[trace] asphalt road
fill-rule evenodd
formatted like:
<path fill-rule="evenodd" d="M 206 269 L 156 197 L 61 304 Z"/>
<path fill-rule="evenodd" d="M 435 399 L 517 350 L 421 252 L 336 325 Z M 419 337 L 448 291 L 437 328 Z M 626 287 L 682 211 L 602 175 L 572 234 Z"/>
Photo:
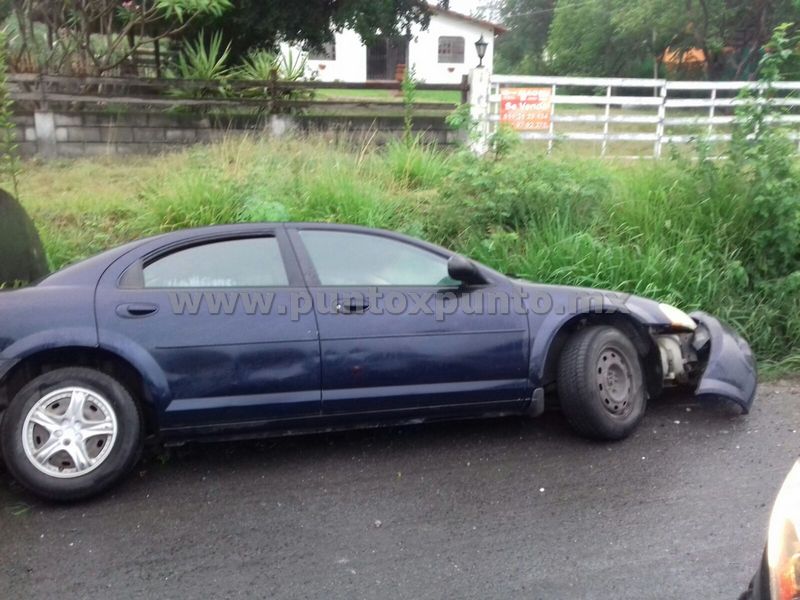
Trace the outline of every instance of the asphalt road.
<path fill-rule="evenodd" d="M 770 507 L 781 482 L 800 450 L 800 381 L 763 385 L 752 413 L 744 418 L 728 405 L 700 405 L 684 396 L 653 403 L 637 435 L 617 445 L 590 443 L 572 436 L 557 413 L 535 420 L 504 419 L 355 432 L 257 442 L 194 445 L 143 463 L 134 477 L 100 499 L 68 507 L 32 500 L 0 471 L 0 598 L 462 598 L 734 599 L 746 585 L 760 558 Z"/>

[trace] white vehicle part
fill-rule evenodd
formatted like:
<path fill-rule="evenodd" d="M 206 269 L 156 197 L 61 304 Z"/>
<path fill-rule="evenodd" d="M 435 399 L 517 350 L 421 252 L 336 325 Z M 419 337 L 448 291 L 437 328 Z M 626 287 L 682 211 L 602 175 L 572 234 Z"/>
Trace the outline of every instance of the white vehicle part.
<path fill-rule="evenodd" d="M 674 382 L 681 382 L 686 380 L 688 376 L 685 367 L 683 354 L 680 339 L 677 335 L 663 335 L 657 337 L 657 344 L 659 349 L 661 360 L 663 376 L 665 381 Z"/>

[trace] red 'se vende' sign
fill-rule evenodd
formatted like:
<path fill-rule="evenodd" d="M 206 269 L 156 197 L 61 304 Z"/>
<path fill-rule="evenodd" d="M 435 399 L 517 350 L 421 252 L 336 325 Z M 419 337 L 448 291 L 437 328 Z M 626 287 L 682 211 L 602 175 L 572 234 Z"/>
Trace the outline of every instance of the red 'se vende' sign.
<path fill-rule="evenodd" d="M 517 131 L 548 130 L 550 126 L 552 98 L 552 88 L 546 87 L 544 88 L 501 88 L 500 113 L 500 122 L 507 124 Z"/>

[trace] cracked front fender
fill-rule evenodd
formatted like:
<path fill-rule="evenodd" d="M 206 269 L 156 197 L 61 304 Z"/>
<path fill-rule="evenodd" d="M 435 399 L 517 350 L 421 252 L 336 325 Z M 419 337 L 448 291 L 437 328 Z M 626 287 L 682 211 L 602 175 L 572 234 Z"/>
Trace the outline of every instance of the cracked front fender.
<path fill-rule="evenodd" d="M 699 355 L 708 353 L 703 371 L 694 394 L 699 397 L 720 397 L 734 402 L 742 408 L 745 414 L 749 412 L 754 399 L 757 385 L 757 371 L 755 358 L 747 342 L 735 331 L 715 317 L 706 313 L 698 311 L 690 315 L 699 325 L 693 337 Z M 708 339 L 703 338 L 707 333 Z"/>

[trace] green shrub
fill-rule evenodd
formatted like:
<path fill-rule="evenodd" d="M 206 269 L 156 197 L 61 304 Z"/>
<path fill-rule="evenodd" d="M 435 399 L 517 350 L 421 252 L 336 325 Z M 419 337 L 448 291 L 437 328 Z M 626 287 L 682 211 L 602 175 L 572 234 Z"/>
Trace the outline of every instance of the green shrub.
<path fill-rule="evenodd" d="M 244 204 L 241 214 L 241 221 L 258 222 L 282 222 L 290 220 L 289 214 L 285 205 L 277 201 L 267 200 L 257 195 L 254 195 L 247 199 Z"/>
<path fill-rule="evenodd" d="M 68 202 L 55 192 L 66 173 L 51 165 L 27 165 L 22 177 L 34 216 L 41 227 L 54 267 L 131 238 L 176 228 L 241 221 L 305 220 L 353 223 L 402 231 L 445 245 L 502 271 L 535 281 L 612 289 L 671 302 L 687 310 L 703 308 L 740 327 L 764 363 L 789 358 L 787 364 L 797 364 L 800 348 L 800 272 L 792 240 L 797 230 L 795 162 L 780 166 L 769 148 L 763 150 L 775 163 L 772 167 L 748 160 L 739 165 L 667 160 L 649 164 L 551 158 L 520 149 L 505 156 L 479 159 L 466 152 L 448 154 L 424 144 L 392 144 L 380 151 L 368 146 L 354 149 L 322 138 L 284 139 L 279 142 L 232 138 L 222 143 L 134 163 L 129 185 L 116 181 L 114 187 L 122 195 L 109 203 L 105 187 L 88 207 L 85 198 L 112 173 L 121 178 L 125 165 L 84 160 L 69 167 L 69 186 L 81 201 Z"/>
<path fill-rule="evenodd" d="M 282 52 L 277 59 L 278 75 L 279 79 L 287 81 L 294 81 L 304 78 L 307 64 L 307 56 L 303 53 L 287 50 L 286 52 Z"/>
<path fill-rule="evenodd" d="M 202 98 L 218 96 L 225 96 L 228 92 L 226 83 L 232 72 L 228 64 L 231 48 L 230 43 L 224 47 L 221 32 L 214 32 L 206 42 L 205 34 L 202 30 L 193 42 L 188 42 L 178 56 L 174 71 L 170 70 L 168 74 L 173 77 L 184 80 L 195 80 L 212 82 L 191 88 L 177 88 L 170 91 L 171 95 L 181 98 Z"/>
<path fill-rule="evenodd" d="M 561 223 L 567 222 L 578 228 L 590 222 L 598 209 L 601 200 L 610 194 L 611 178 L 594 164 L 586 162 L 570 162 L 547 159 L 539 155 L 523 153 L 513 155 L 504 160 L 484 160 L 464 151 L 455 158 L 451 169 L 441 188 L 441 202 L 436 208 L 436 218 L 432 220 L 432 235 L 442 241 L 476 235 L 482 236 L 496 229 L 523 230 L 530 228 L 538 230 L 554 221 Z"/>
<path fill-rule="evenodd" d="M 566 161 L 519 152 L 497 160 L 477 159 L 468 155 L 459 156 L 441 187 L 440 198 L 425 223 L 427 237 L 456 248 L 497 269 L 535 281 L 611 289 L 657 298 L 690 310 L 701 308 L 716 313 L 741 329 L 763 359 L 778 359 L 800 351 L 800 270 L 798 234 L 799 217 L 796 164 L 779 141 L 765 141 L 755 160 L 718 166 L 702 162 L 662 162 L 651 165 L 606 165 L 596 161 Z"/>
<path fill-rule="evenodd" d="M 257 49 L 249 52 L 243 59 L 241 64 L 233 70 L 233 75 L 236 79 L 259 81 L 267 81 L 272 77 L 278 67 L 278 57 L 273 53 L 264 49 Z"/>

